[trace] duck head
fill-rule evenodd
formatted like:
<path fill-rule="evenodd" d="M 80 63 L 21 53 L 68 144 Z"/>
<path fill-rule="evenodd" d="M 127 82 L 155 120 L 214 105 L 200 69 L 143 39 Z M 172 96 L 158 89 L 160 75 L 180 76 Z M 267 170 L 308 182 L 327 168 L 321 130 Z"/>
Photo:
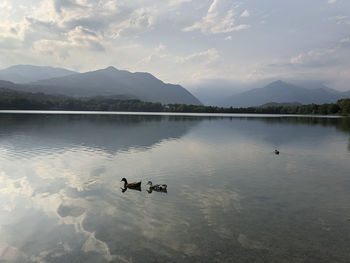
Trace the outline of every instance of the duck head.
<path fill-rule="evenodd" d="M 121 182 L 125 182 L 123 183 L 127 184 L 127 182 L 126 178 L 122 178 L 121 181 Z"/>

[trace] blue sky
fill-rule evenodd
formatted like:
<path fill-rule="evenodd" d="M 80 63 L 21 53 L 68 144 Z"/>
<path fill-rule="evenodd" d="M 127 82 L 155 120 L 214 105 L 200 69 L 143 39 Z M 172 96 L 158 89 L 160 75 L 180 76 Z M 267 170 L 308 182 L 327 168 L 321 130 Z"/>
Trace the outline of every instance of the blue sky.
<path fill-rule="evenodd" d="M 268 79 L 317 80 L 337 89 L 350 90 L 350 18 L 350 0 L 246 0 L 240 1 L 218 0 L 43 0 L 0 0 L 0 69 L 17 64 L 26 64 L 58 66 L 80 71 L 94 70 L 112 65 L 118 68 L 133 71 L 146 71 L 165 81 L 190 86 L 200 85 L 215 80 L 246 84 Z"/>

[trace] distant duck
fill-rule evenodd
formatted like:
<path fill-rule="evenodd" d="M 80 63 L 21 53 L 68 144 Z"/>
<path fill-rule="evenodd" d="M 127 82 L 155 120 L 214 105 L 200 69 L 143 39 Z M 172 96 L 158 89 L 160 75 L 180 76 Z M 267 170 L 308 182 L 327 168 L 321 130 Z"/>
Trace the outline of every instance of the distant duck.
<path fill-rule="evenodd" d="M 152 191 L 163 192 L 167 192 L 167 185 L 165 184 L 158 184 L 152 185 L 154 184 L 150 181 L 148 181 L 147 185 L 150 185 L 149 190 L 148 192 L 151 193 Z"/>
<path fill-rule="evenodd" d="M 277 155 L 279 155 L 280 152 L 276 149 L 275 148 L 274 153 Z"/>
<path fill-rule="evenodd" d="M 123 180 L 124 184 L 124 188 L 126 189 L 127 188 L 136 189 L 141 187 L 141 180 L 140 182 L 136 182 L 128 183 L 126 178 L 122 178 L 121 183 Z"/>

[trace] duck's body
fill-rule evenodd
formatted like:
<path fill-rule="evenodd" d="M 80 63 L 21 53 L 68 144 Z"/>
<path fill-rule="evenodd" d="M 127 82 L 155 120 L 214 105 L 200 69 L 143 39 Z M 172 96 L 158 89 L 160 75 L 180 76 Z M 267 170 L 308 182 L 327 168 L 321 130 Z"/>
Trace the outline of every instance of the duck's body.
<path fill-rule="evenodd" d="M 124 183 L 124 188 L 140 188 L 141 186 L 141 180 L 140 182 L 136 182 L 128 183 L 126 179 L 127 178 L 122 178 L 121 182 L 122 180 Z"/>
<path fill-rule="evenodd" d="M 150 185 L 149 190 L 150 188 L 150 192 L 151 191 L 155 190 L 153 191 L 163 192 L 167 192 L 167 185 L 165 184 L 157 184 L 153 185 L 151 181 L 148 181 L 147 185 Z"/>
<path fill-rule="evenodd" d="M 277 155 L 279 155 L 280 152 L 276 149 L 275 148 L 274 153 Z"/>

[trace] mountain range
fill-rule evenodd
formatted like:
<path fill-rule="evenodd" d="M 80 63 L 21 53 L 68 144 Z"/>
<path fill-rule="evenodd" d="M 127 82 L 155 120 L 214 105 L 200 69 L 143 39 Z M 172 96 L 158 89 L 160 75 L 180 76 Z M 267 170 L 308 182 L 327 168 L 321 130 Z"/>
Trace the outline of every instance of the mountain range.
<path fill-rule="evenodd" d="M 113 67 L 109 67 L 104 69 L 83 73 L 79 73 L 59 68 L 19 65 L 0 71 L 0 79 L 15 82 L 6 84 L 2 83 L 2 87 L 28 92 L 40 92 L 48 94 L 71 96 L 73 97 L 118 96 L 122 95 L 131 98 L 152 102 L 160 102 L 164 104 L 176 103 L 179 104 L 188 104 L 201 105 L 200 101 L 180 85 L 167 84 L 148 73 L 137 72 L 133 73 L 123 70 L 119 70 Z"/>
<path fill-rule="evenodd" d="M 229 107 L 247 107 L 264 105 L 271 102 L 280 103 L 294 103 L 309 104 L 313 103 L 318 104 L 329 103 L 333 103 L 342 98 L 346 98 L 350 97 L 350 91 L 340 91 L 329 88 L 321 84 L 306 87 L 302 87 L 279 80 L 269 84 L 262 88 L 258 88 L 236 94 L 222 100 L 219 104 L 220 106 Z"/>
<path fill-rule="evenodd" d="M 25 65 L 16 65 L 0 71 L 0 88 L 53 95 L 61 95 L 79 98 L 88 97 L 106 97 L 136 99 L 152 102 L 160 102 L 163 104 L 188 104 L 201 105 L 201 101 L 180 85 L 168 84 L 145 72 L 137 72 L 133 73 L 125 70 L 119 70 L 113 67 L 82 73 L 60 68 Z M 255 88 L 247 91 L 239 92 L 237 86 L 234 94 L 229 95 L 230 89 L 224 89 L 224 92 L 220 92 L 220 82 L 216 82 L 210 83 L 211 88 L 206 87 L 204 92 L 196 92 L 205 103 L 207 105 L 211 105 L 227 107 L 240 107 L 261 106 L 272 102 L 281 104 L 295 103 L 306 104 L 317 103 L 315 104 L 332 103 L 342 98 L 346 98 L 350 97 L 350 91 L 339 91 L 328 87 L 322 84 L 313 82 L 303 82 L 292 84 L 279 80 L 271 83 L 261 88 Z M 227 83 L 221 83 L 222 86 L 227 85 Z"/>

